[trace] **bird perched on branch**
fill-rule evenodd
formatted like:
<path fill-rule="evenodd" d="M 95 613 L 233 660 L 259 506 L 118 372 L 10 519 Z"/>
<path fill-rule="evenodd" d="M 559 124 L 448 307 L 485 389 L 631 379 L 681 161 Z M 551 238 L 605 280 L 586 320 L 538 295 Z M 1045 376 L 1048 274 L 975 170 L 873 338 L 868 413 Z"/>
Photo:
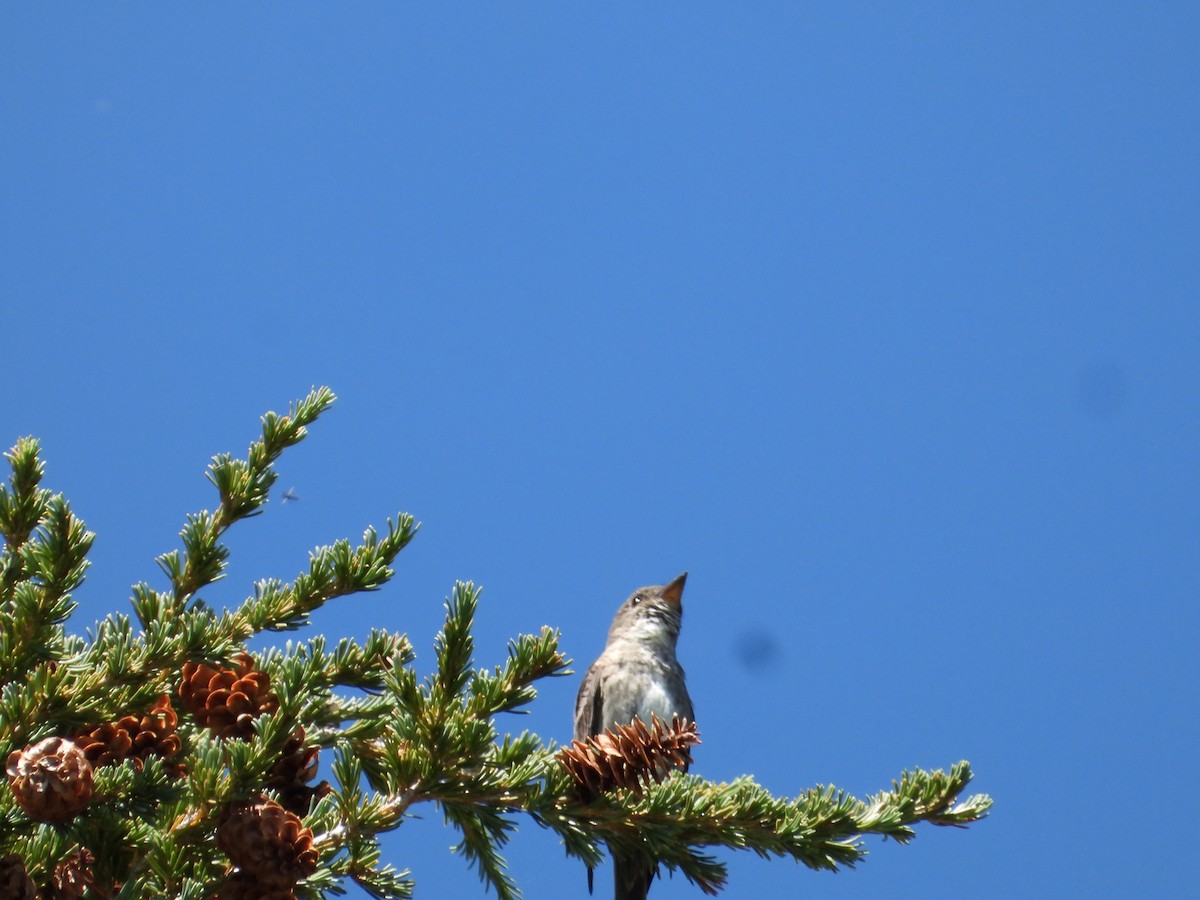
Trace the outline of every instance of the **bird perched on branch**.
<path fill-rule="evenodd" d="M 642 587 L 632 593 L 619 608 L 609 630 L 605 650 L 586 672 L 575 704 L 574 739 L 582 741 L 616 725 L 627 725 L 636 717 L 649 725 L 653 714 L 666 723 L 677 717 L 694 722 L 693 706 L 685 684 L 685 674 L 675 655 L 681 625 L 683 592 L 687 572 L 665 585 Z M 630 858 L 614 852 L 615 900 L 645 900 L 656 869 L 638 858 Z"/>

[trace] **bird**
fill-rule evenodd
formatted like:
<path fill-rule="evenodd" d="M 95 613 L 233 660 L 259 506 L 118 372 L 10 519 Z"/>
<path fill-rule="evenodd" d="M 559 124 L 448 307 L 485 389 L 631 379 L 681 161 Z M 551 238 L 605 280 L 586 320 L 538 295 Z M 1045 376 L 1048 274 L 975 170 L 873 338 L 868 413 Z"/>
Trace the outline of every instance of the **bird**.
<path fill-rule="evenodd" d="M 585 673 L 575 702 L 574 739 L 583 741 L 617 725 L 629 725 L 636 717 L 649 725 L 652 715 L 669 724 L 676 716 L 694 722 L 693 705 L 687 690 L 684 671 L 677 658 L 676 649 L 682 618 L 682 595 L 687 576 L 686 571 L 667 584 L 637 588 L 618 608 L 609 630 L 605 649 Z M 657 868 L 613 852 L 615 900 L 645 900 Z M 593 875 L 589 869 L 589 891 Z"/>

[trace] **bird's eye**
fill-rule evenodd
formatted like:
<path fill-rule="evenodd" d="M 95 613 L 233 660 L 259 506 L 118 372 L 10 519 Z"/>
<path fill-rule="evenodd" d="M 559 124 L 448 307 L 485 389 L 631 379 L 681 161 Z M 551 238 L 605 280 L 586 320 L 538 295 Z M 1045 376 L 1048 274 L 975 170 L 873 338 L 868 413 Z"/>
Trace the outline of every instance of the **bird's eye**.
<path fill-rule="evenodd" d="M 639 594 L 635 594 L 631 601 L 631 605 L 636 606 L 642 601 L 643 597 Z"/>

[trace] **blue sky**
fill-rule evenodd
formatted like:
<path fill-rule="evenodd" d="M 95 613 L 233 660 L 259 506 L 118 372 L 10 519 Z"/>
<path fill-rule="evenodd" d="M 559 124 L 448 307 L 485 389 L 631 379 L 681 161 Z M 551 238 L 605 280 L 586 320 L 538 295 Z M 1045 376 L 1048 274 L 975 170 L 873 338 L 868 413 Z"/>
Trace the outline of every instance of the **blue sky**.
<path fill-rule="evenodd" d="M 828 897 L 1180 896 L 1194 889 L 1198 870 L 1185 808 L 1195 793 L 1200 575 L 1199 14 L 1192 4 L 675 4 L 590 8 L 519 4 L 432 7 L 295 4 L 245 8 L 9 7 L 0 15 L 0 259 L 4 377 L 0 441 L 40 436 L 49 478 L 98 535 L 76 629 L 127 605 L 131 582 L 161 579 L 152 558 L 173 546 L 185 513 L 215 502 L 202 471 L 212 453 L 245 451 L 261 413 L 328 383 L 341 399 L 280 468 L 300 498 L 234 531 L 231 576 L 206 594 L 211 604 L 239 603 L 257 577 L 294 577 L 311 549 L 408 510 L 425 524 L 385 591 L 323 609 L 313 630 L 359 636 L 375 625 L 410 633 L 427 668 L 444 598 L 458 578 L 483 584 L 477 663 L 501 662 L 509 636 L 553 624 L 580 671 L 597 655 L 614 608 L 631 588 L 689 571 L 681 652 L 704 737 L 694 771 L 718 780 L 749 772 L 781 795 L 826 782 L 866 795 L 904 769 L 971 760 L 996 812 L 970 831 L 924 829 L 908 848 L 876 841 L 859 870 L 833 875 L 732 854 L 729 899 L 788 894 Z M 388 839 L 389 859 L 414 870 L 421 896 L 484 896 L 434 809 Z M 529 899 L 583 895 L 583 869 L 525 821 L 508 857 Z M 577 677 L 546 683 L 531 715 L 511 725 L 567 740 Z M 657 900 L 699 895 L 678 877 L 654 887 Z"/>

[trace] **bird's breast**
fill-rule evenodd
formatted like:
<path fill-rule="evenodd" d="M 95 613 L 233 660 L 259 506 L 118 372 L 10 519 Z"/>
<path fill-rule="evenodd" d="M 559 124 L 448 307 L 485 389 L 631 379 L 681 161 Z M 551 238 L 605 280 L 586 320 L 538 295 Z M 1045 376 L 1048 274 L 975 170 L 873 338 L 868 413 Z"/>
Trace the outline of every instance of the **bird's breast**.
<path fill-rule="evenodd" d="M 690 704 L 687 699 L 683 670 L 673 661 L 668 663 L 651 657 L 633 657 L 622 660 L 622 665 L 613 666 L 602 687 L 604 700 L 603 713 L 603 727 L 629 724 L 635 716 L 650 725 L 652 714 L 668 724 L 676 715 L 689 716 Z"/>

